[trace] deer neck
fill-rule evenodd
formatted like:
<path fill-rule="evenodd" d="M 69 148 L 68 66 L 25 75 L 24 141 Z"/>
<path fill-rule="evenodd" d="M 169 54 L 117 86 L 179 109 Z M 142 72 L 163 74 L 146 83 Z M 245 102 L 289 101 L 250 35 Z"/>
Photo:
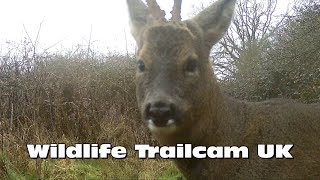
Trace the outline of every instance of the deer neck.
<path fill-rule="evenodd" d="M 212 88 L 209 89 L 206 102 L 203 107 L 204 111 L 201 114 L 201 118 L 198 123 L 198 128 L 194 128 L 196 132 L 194 136 L 195 138 L 194 142 L 200 142 L 201 145 L 211 146 L 216 145 L 225 144 L 228 139 L 228 135 L 230 132 L 228 121 L 231 117 L 226 105 L 226 100 L 218 85 L 217 81 L 214 78 L 212 81 Z"/>

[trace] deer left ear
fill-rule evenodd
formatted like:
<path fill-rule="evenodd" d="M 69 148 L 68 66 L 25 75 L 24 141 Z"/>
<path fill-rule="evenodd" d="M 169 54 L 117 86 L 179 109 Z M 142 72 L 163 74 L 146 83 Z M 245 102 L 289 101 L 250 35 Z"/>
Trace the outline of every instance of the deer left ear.
<path fill-rule="evenodd" d="M 147 6 L 140 0 L 127 0 L 127 2 L 129 13 L 130 23 L 131 29 L 131 33 L 135 39 L 138 44 L 140 37 L 141 33 L 147 24 L 147 18 L 149 14 Z"/>
<path fill-rule="evenodd" d="M 233 16 L 235 5 L 236 0 L 219 0 L 207 8 L 205 9 L 193 18 L 190 20 L 198 24 L 203 31 L 204 35 L 205 42 L 209 49 L 222 38 L 225 33 L 229 27 L 230 24 Z"/>

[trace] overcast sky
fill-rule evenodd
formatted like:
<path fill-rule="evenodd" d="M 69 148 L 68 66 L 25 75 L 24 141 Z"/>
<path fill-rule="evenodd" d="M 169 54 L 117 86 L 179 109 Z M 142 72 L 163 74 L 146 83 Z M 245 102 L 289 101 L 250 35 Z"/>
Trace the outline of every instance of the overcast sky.
<path fill-rule="evenodd" d="M 32 40 L 36 39 L 37 34 L 41 21 L 42 23 L 38 47 L 45 49 L 59 42 L 50 50 L 61 50 L 61 48 L 71 49 L 72 46 L 78 44 L 87 44 L 90 37 L 90 32 L 92 32 L 91 40 L 96 50 L 106 53 L 109 51 L 125 51 L 126 43 L 125 39 L 127 38 L 127 42 L 130 52 L 133 52 L 135 45 L 133 39 L 129 33 L 127 8 L 126 5 L 126 0 L 0 0 L 0 50 L 4 51 L 5 42 L 8 40 L 18 42 L 22 41 L 24 37 L 27 37 L 24 27 L 25 27 Z M 182 14 L 183 18 L 188 17 L 192 11 L 193 5 L 198 6 L 202 3 L 207 5 L 209 0 L 183 0 Z M 169 13 L 173 4 L 173 0 L 158 0 L 159 5 Z M 290 0 L 279 0 L 278 12 L 285 11 Z"/>

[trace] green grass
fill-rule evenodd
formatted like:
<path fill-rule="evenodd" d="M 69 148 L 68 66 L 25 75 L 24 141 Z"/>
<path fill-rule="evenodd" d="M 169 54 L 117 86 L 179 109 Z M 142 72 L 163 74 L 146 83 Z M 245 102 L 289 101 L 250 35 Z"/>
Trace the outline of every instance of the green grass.
<path fill-rule="evenodd" d="M 183 177 L 170 160 L 140 160 L 135 157 L 130 157 L 121 160 L 117 159 L 79 160 L 62 159 L 58 160 L 49 159 L 45 160 L 28 160 L 27 167 L 23 168 L 15 167 L 13 162 L 7 157 L 1 157 L 2 168 L 2 172 L 0 172 L 0 179 L 7 179 L 11 180 L 22 179 L 30 180 L 37 179 L 49 179 L 47 180 L 59 179 L 63 180 L 72 179 L 76 180 L 79 179 L 93 180 L 98 179 L 157 179 L 170 180 L 183 179 Z"/>

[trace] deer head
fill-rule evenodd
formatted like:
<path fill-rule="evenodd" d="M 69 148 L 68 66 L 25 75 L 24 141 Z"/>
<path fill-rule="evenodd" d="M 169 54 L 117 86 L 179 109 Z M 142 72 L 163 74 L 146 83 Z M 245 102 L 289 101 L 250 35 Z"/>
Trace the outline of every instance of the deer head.
<path fill-rule="evenodd" d="M 138 106 L 145 121 L 150 129 L 154 134 L 167 135 L 174 134 L 183 131 L 188 131 L 189 128 L 201 122 L 202 116 L 212 103 L 207 99 L 210 97 L 215 97 L 219 92 L 209 60 L 209 54 L 213 45 L 218 42 L 227 30 L 232 18 L 236 0 L 220 0 L 204 10 L 194 17 L 187 20 L 181 21 L 181 0 L 175 0 L 171 20 L 166 20 L 164 11 L 159 6 L 155 0 L 147 0 L 147 6 L 140 0 L 127 0 L 131 24 L 131 32 L 136 41 L 138 47 L 137 56 L 136 91 Z"/>

